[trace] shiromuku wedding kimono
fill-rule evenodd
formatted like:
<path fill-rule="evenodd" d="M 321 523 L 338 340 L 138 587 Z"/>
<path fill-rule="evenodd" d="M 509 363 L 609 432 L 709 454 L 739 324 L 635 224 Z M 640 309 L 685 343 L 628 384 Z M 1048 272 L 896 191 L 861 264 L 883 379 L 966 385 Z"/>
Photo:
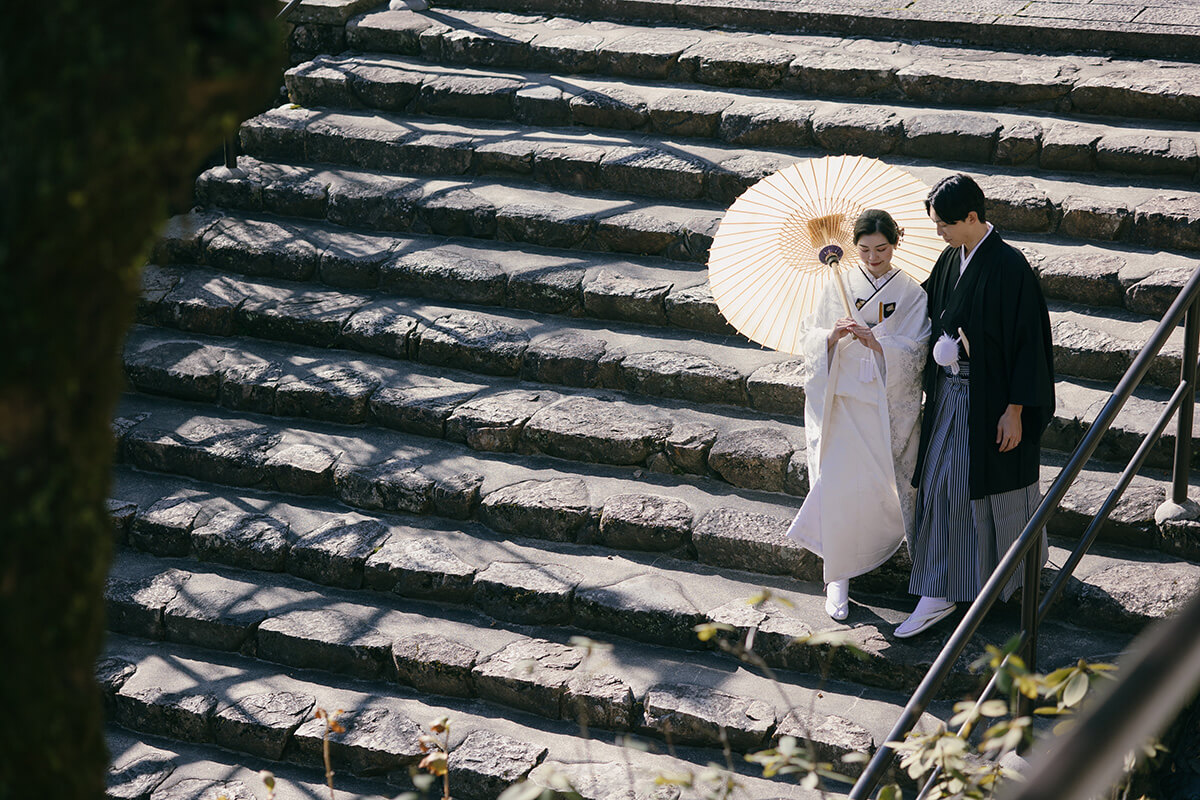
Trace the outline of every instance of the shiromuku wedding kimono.
<path fill-rule="evenodd" d="M 815 311 L 802 322 L 803 354 L 806 366 L 805 421 L 810 490 L 787 535 L 823 558 L 825 583 L 860 576 L 887 561 L 913 529 L 916 493 L 911 483 L 918 453 L 923 371 L 930 333 L 926 293 L 912 277 L 896 269 L 875 280 L 861 267 L 847 271 L 842 278 L 857 322 L 870 327 L 883 352 L 881 356 L 850 335 L 840 339 L 830 353 L 826 341 L 837 320 L 847 315 L 840 293 L 832 280 L 825 288 Z"/>

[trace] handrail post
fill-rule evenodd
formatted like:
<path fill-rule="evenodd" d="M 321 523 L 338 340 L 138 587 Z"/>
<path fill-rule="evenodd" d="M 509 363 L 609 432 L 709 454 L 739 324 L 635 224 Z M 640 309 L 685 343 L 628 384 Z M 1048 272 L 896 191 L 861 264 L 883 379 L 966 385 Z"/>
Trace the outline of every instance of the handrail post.
<path fill-rule="evenodd" d="M 1042 547 L 1040 541 L 1029 548 L 1024 560 L 1024 572 L 1021 609 L 1022 629 L 1025 634 L 1024 643 L 1021 649 L 1021 656 L 1029 672 L 1037 672 L 1037 664 L 1040 587 L 1042 559 Z M 1023 716 L 1032 715 L 1035 700 L 1021 695 L 1019 712 Z"/>
<path fill-rule="evenodd" d="M 227 169 L 232 171 L 237 169 L 237 145 L 235 133 L 226 135 L 223 146 L 224 165 Z"/>
<path fill-rule="evenodd" d="M 1184 397 L 1179 411 L 1173 471 L 1172 502 L 1178 505 L 1185 505 L 1187 497 L 1192 449 L 1192 431 L 1194 418 L 1195 386 L 1197 363 L 1200 347 L 1200 314 L 1197 310 L 1197 303 L 1193 302 L 1188 308 L 1185 318 L 1185 340 L 1180 381 L 1190 387 Z"/>

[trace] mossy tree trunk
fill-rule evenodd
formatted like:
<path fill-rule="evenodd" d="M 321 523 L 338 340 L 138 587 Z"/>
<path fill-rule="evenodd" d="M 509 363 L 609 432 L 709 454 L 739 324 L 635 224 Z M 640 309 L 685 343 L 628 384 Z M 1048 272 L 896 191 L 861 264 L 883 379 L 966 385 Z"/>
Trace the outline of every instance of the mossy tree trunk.
<path fill-rule="evenodd" d="M 92 672 L 104 638 L 103 584 L 109 563 L 111 534 L 105 508 L 114 446 L 109 423 L 123 383 L 118 356 L 136 299 L 140 265 L 174 193 L 177 205 L 201 162 L 243 116 L 266 107 L 281 79 L 284 27 L 273 20 L 279 4 L 260 0 L 194 0 L 190 2 L 51 0 L 6 4 L 0 42 L 0 322 L 5 332 L 0 359 L 0 645 L 0 797 L 101 798 L 107 758 L 102 736 L 100 700 Z"/>

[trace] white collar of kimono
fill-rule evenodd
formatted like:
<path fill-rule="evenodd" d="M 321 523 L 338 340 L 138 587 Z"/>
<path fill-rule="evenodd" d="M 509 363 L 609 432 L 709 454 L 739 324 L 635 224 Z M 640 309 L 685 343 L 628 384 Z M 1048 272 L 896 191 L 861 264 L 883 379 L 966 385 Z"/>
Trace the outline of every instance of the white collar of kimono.
<path fill-rule="evenodd" d="M 861 274 L 868 280 L 874 289 L 879 290 L 891 279 L 898 270 L 895 266 L 878 278 L 874 277 L 865 267 L 860 269 Z"/>
<path fill-rule="evenodd" d="M 982 244 L 995 228 L 989 221 L 987 224 L 987 230 L 985 234 L 968 255 L 965 251 L 965 245 L 960 247 L 960 255 L 961 259 L 960 270 L 960 276 L 964 273 L 971 260 Z"/>

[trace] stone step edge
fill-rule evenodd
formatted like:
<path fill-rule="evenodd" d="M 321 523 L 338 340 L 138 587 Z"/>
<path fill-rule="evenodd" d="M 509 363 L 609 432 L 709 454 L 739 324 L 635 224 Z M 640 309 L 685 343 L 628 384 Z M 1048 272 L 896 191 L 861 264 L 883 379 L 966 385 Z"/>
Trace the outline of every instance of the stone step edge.
<path fill-rule="evenodd" d="M 528 278 L 489 258 L 494 251 L 480 241 L 418 236 L 407 237 L 365 236 L 342 226 L 312 227 L 282 219 L 192 212 L 172 218 L 156 242 L 143 276 L 144 291 L 139 310 L 145 322 L 176 286 L 179 275 L 199 265 L 252 278 L 274 277 L 317 283 L 333 290 L 386 292 L 388 297 L 418 298 L 521 311 L 737 336 L 722 316 L 700 272 L 685 285 L 660 278 L 640 279 L 637 262 L 604 267 L 603 259 L 577 268 L 578 279 L 564 284 L 558 273 Z M 1115 253 L 1047 256 L 1037 250 L 1037 243 L 1016 239 L 1010 241 L 1027 255 L 1048 299 L 1073 304 L 1068 310 L 1104 313 L 1104 308 L 1122 308 L 1151 320 L 1162 316 L 1190 273 L 1182 261 L 1175 265 L 1137 268 Z M 1178 356 L 1170 347 L 1147 377 L 1154 384 L 1171 388 L 1177 381 Z M 542 248 L 500 249 L 501 262 L 518 257 L 556 259 L 562 255 Z M 481 277 L 473 263 L 464 263 L 461 248 L 478 255 L 479 263 L 493 271 Z M 375 253 L 346 255 L 367 241 L 378 249 Z M 1118 372 L 1089 376 L 1117 380 L 1131 361 L 1127 356 Z M 404 281 L 384 279 L 399 264 L 404 264 Z M 176 325 L 174 317 L 160 322 Z"/>
<path fill-rule="evenodd" d="M 1034 32 L 1039 43 L 1038 53 L 1080 51 L 1092 53 L 1111 53 L 1150 58 L 1194 59 L 1200 31 L 1190 27 L 1157 25 L 1111 24 L 1090 20 L 1072 20 L 1072 26 L 1046 26 L 1031 18 L 1028 24 L 1017 23 L 1015 17 L 1000 17 L 987 24 L 953 20 L 943 13 L 897 12 L 881 16 L 780 6 L 745 0 L 736 0 L 715 4 L 701 0 L 613 0 L 602 5 L 603 11 L 595 14 L 595 6 L 581 1 L 529 0 L 520 8 L 524 14 L 537 13 L 608 20 L 615 19 L 649 23 L 674 23 L 697 28 L 713 27 L 770 32 L 797 30 L 816 34 L 866 36 L 877 35 L 882 28 L 894 37 L 916 41 L 948 41 L 1027 52 Z M 443 7 L 492 11 L 510 11 L 497 0 L 442 0 Z"/>
<path fill-rule="evenodd" d="M 352 111 L 363 108 L 380 110 L 384 116 L 401 114 L 523 124 L 538 130 L 626 131 L 730 146 L 815 149 L 834 154 L 850 152 L 998 166 L 1019 166 L 1052 174 L 1058 171 L 1165 179 L 1186 185 L 1200 178 L 1196 133 L 1174 132 L 1157 134 L 1151 127 L 1135 130 L 1105 125 L 1105 120 L 1058 116 L 1043 120 L 1023 118 L 1005 123 L 992 113 L 1013 114 L 1006 106 L 996 110 L 948 108 L 941 102 L 911 109 L 882 98 L 867 98 L 883 105 L 833 100 L 826 94 L 785 99 L 777 96 L 697 99 L 690 109 L 681 108 L 687 87 L 657 88 L 615 79 L 606 94 L 603 80 L 581 86 L 566 86 L 552 75 L 511 70 L 496 78 L 480 73 L 450 75 L 404 72 L 404 61 L 396 61 L 394 72 L 409 76 L 407 81 L 381 82 L 355 72 L 352 57 L 336 60 L 323 57 L 291 68 L 285 76 L 291 101 L 303 107 Z M 709 187 L 706 197 L 727 204 L 738 195 L 737 184 L 727 178 L 720 186 Z M 243 149 L 250 153 L 257 144 L 244 122 L 241 133 Z M 732 152 L 728 161 L 733 164 L 746 155 Z M 694 88 L 711 95 L 714 87 L 698 85 Z M 638 90 L 660 96 L 646 99 Z"/>
<path fill-rule="evenodd" d="M 531 417 L 558 397 L 542 401 L 516 388 L 506 400 L 521 411 L 507 412 L 509 422 L 492 419 L 501 409 L 470 409 L 451 419 L 453 410 L 434 421 L 426 410 L 412 420 L 414 399 L 391 391 L 377 378 L 332 364 L 290 384 L 285 407 L 279 407 L 279 375 L 253 358 L 258 367 L 248 375 L 237 348 L 205 344 L 201 338 L 157 345 L 167 362 L 156 361 L 148 350 L 143 363 L 126 357 L 127 372 L 134 385 L 144 391 L 274 416 L 299 417 L 346 424 L 377 424 L 420 435 L 461 441 L 476 451 L 531 452 L 579 461 L 581 451 L 603 449 L 601 440 L 546 428 L 532 434 L 525 428 Z M 718 475 L 733 486 L 803 496 L 807 491 L 806 464 L 801 441 L 786 443 L 777 435 L 750 436 L 750 424 L 743 431 L 722 435 L 710 428 L 687 426 L 689 439 L 702 438 L 683 450 L 672 450 L 671 433 L 637 435 L 599 462 L 695 475 Z M 718 374 L 710 385 L 693 375 L 673 389 L 669 373 L 657 374 L 654 363 L 645 367 L 639 362 L 632 370 L 626 365 L 594 387 L 577 387 L 645 394 L 643 382 L 665 382 L 655 394 L 711 402 L 730 402 L 730 381 Z M 449 335 L 438 337 L 437 325 L 424 328 L 423 342 L 439 348 L 437 357 L 417 357 L 418 363 L 464 369 L 481 377 L 490 373 L 549 380 L 556 394 L 568 386 L 564 376 L 552 372 L 528 373 L 515 367 L 503 371 L 490 366 L 489 357 L 462 347 L 463 325 L 447 323 Z M 756 404 L 764 412 L 803 408 L 800 361 L 793 360 L 764 366 L 744 381 L 768 398 Z M 1069 453 L 1088 430 L 1087 408 L 1064 408 L 1062 397 L 1045 433 L 1042 446 Z M 1144 434 L 1119 422 L 1101 440 L 1101 459 L 1118 462 L 1130 458 Z M 397 349 L 395 334 L 384 332 L 375 351 L 391 358 L 412 359 L 407 342 L 418 321 L 401 319 L 403 349 Z M 1174 434 L 1164 433 L 1154 444 L 1145 465 L 1168 470 L 1173 464 Z M 312 338 L 288 332 L 281 319 L 266 319 L 248 327 L 248 334 L 256 337 L 267 324 L 271 337 L 312 345 Z M 1059 394 L 1093 382 L 1059 376 Z M 688 356 L 679 375 L 689 375 L 702 360 Z M 737 452 L 759 461 L 759 470 L 745 468 Z M 348 320 L 325 346 L 336 347 Z M 219 365 L 227 356 L 232 359 L 228 369 Z M 459 402 L 469 408 L 473 398 L 463 398 Z"/>
<path fill-rule="evenodd" d="M 646 202 L 643 209 L 594 211 L 566 206 L 560 192 L 518 180 L 480 180 L 462 176 L 436 178 L 313 165 L 268 164 L 246 157 L 239 162 L 247 177 L 230 177 L 224 167 L 209 169 L 198 178 L 197 193 L 200 205 L 313 219 L 374 231 L 423 233 L 529 243 L 551 247 L 663 257 L 707 264 L 708 251 L 724 211 L 694 202 L 669 206 L 678 210 L 676 219 L 650 216 L 657 204 Z M 1064 234 L 1075 225 L 1098 242 L 1125 242 L 1172 251 L 1200 251 L 1200 193 L 1160 193 L 1131 209 L 1100 199 L 1071 196 L 1055 201 L 1032 182 L 1014 176 L 976 176 L 989 199 L 988 219 L 1010 233 Z M 495 187 L 530 192 L 530 201 L 493 204 L 476 192 Z M 587 201 L 610 204 L 618 196 L 589 196 L 573 192 Z M 427 185 L 446 184 L 437 197 L 424 196 Z"/>
<path fill-rule="evenodd" d="M 195 604 L 204 602 L 205 594 L 181 596 L 193 573 L 177 562 L 139 580 L 112 579 L 107 599 L 111 631 L 128 636 L 245 655 L 295 670 L 316 669 L 350 679 L 380 681 L 387 685 L 409 687 L 423 694 L 482 701 L 547 719 L 583 723 L 590 729 L 625 732 L 702 747 L 722 747 L 718 726 L 695 726 L 689 732 L 671 726 L 680 722 L 655 713 L 653 694 L 702 684 L 673 684 L 666 675 L 636 692 L 612 665 L 598 665 L 610 644 L 573 636 L 569 644 L 522 633 L 500 648 L 486 654 L 459 637 L 422 632 L 397 637 L 379 632 L 340 603 L 341 611 L 316 610 L 255 613 L 253 624 L 198 613 Z M 735 707 L 759 706 L 772 721 L 771 726 L 730 731 L 753 746 L 763 746 L 786 729 L 775 731 L 801 704 L 797 697 L 809 691 L 803 684 L 788 684 L 786 676 L 758 676 L 764 687 L 752 697 L 710 687 L 706 690 Z M 760 634 L 759 646 L 788 655 L 775 657 L 778 667 L 817 676 L 832 654 L 829 648 L 788 641 L 777 632 Z M 825 696 L 849 689 L 851 698 L 860 696 L 862 685 L 822 683 L 819 691 Z M 339 631 L 321 630 L 314 614 L 334 614 Z M 903 693 L 893 692 L 894 697 L 873 699 L 896 712 L 903 705 Z M 747 633 L 744 629 L 720 634 L 728 641 Z M 869 733 L 858 726 L 858 737 L 874 745 Z M 369 603 L 361 607 L 364 616 L 376 613 Z M 673 656 L 679 669 L 687 652 Z M 779 705 L 777 693 L 792 694 Z M 792 632 L 802 636 L 807 626 L 798 626 Z M 780 681 L 778 689 L 764 685 L 769 681 Z M 836 741 L 823 741 L 826 748 L 836 748 Z M 748 604 L 744 616 L 754 616 Z M 853 749 L 842 747 L 837 756 Z"/>
<path fill-rule="evenodd" d="M 124 647 L 110 645 L 96 667 L 104 701 L 117 725 L 132 732 L 157 736 L 192 746 L 214 744 L 236 753 L 303 768 L 323 769 L 323 720 L 311 716 L 321 697 L 331 694 L 330 688 L 290 678 L 284 685 L 290 689 L 252 693 L 229 703 L 203 691 L 164 692 L 156 689 L 125 690 L 141 666 L 134 642 L 123 642 Z M 452 733 L 467 729 L 466 737 L 453 736 L 448 768 L 456 796 L 468 800 L 492 800 L 510 784 L 526 779 L 536 785 L 552 785 L 554 773 L 570 773 L 570 764 L 558 761 L 545 743 L 563 742 L 569 734 L 533 730 L 505 719 L 499 726 L 473 712 L 449 715 Z M 411 789 L 410 771 L 424 756 L 417 742 L 431 720 L 412 720 L 403 697 L 386 695 L 368 700 L 361 708 L 329 710 L 346 731 L 330 733 L 331 757 L 339 772 L 346 769 L 358 780 L 384 780 L 388 785 Z M 627 766 L 641 784 L 653 785 L 654 774 L 647 774 L 647 762 L 666 757 L 664 753 L 638 755 L 639 764 Z M 529 730 L 528 742 L 495 730 Z M 674 754 L 668 757 L 672 766 L 688 764 Z M 263 670 L 247 668 L 241 674 L 252 677 Z M 696 759 L 701 753 L 679 753 Z"/>

